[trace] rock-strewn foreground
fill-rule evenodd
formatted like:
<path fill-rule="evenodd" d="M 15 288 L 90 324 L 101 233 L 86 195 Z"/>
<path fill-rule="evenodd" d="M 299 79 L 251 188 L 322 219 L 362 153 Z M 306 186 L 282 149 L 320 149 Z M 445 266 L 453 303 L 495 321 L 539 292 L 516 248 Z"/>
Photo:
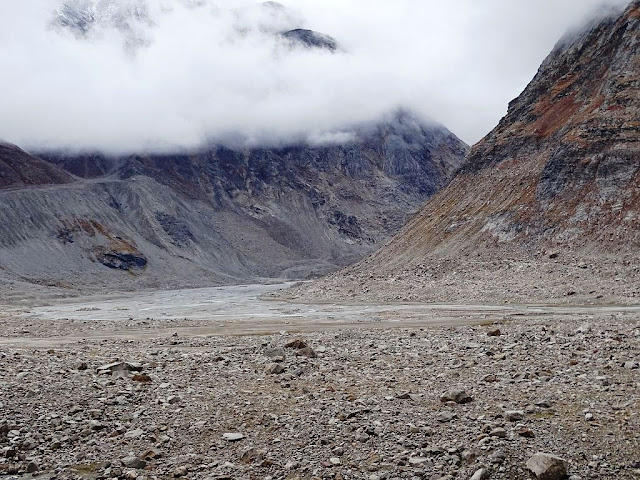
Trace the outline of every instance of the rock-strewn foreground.
<path fill-rule="evenodd" d="M 521 302 L 638 303 L 640 296 L 640 89 L 640 2 L 636 0 L 619 16 L 608 18 L 560 41 L 523 93 L 509 105 L 509 111 L 493 131 L 472 148 L 460 173 L 421 210 L 386 246 L 356 265 L 291 294 L 300 298 L 355 298 L 372 300 L 511 301 Z"/>
<path fill-rule="evenodd" d="M 565 465 L 536 453 L 554 454 L 564 460 L 573 479 L 631 479 L 640 476 L 640 410 L 639 397 L 640 320 L 637 315 L 599 314 L 558 319 L 543 317 L 475 326 L 385 330 L 347 329 L 339 331 L 261 336 L 198 337 L 163 335 L 147 340 L 86 340 L 52 349 L 0 345 L 0 474 L 27 479 L 26 471 L 42 472 L 41 478 L 72 479 L 80 478 L 307 479 L 520 479 L 530 478 L 524 463 L 540 469 L 549 463 L 561 473 Z"/>

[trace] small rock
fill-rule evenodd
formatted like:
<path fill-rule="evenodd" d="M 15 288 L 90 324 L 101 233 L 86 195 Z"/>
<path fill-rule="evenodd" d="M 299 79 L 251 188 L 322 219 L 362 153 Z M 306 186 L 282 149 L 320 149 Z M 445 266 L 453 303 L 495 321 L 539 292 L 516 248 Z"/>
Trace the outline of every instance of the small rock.
<path fill-rule="evenodd" d="M 470 479 L 471 480 L 485 480 L 489 478 L 490 474 L 489 470 L 485 469 L 486 468 L 482 468 L 478 470 L 477 470 Z"/>
<path fill-rule="evenodd" d="M 538 480 L 561 480 L 567 476 L 567 464 L 565 460 L 554 455 L 542 453 L 535 453 L 526 463 L 526 468 L 532 471 Z"/>
<path fill-rule="evenodd" d="M 115 362 L 110 364 L 104 365 L 97 368 L 97 374 L 112 374 L 115 372 L 139 372 L 142 370 L 142 366 L 133 363 L 125 362 Z"/>
<path fill-rule="evenodd" d="M 269 363 L 265 368 L 265 372 L 268 374 L 280 374 L 284 372 L 285 368 L 281 365 L 277 363 Z"/>
<path fill-rule="evenodd" d="M 39 470 L 38 465 L 34 462 L 32 461 L 27 464 L 27 469 L 26 467 L 27 473 L 34 473 L 38 471 Z"/>
<path fill-rule="evenodd" d="M 514 422 L 518 421 L 523 420 L 525 415 L 524 411 L 520 410 L 511 410 L 513 411 L 509 411 L 505 412 L 505 417 L 506 417 L 508 421 Z"/>
<path fill-rule="evenodd" d="M 307 345 L 303 340 L 299 339 L 295 339 L 285 344 L 286 349 L 287 348 L 299 350 L 303 349 L 307 347 Z"/>
<path fill-rule="evenodd" d="M 463 390 L 451 390 L 442 395 L 440 399 L 442 403 L 443 402 L 452 401 L 459 404 L 464 404 L 472 402 L 473 398 Z"/>
<path fill-rule="evenodd" d="M 500 329 L 496 329 L 487 332 L 487 335 L 493 337 L 501 336 L 501 332 Z"/>
<path fill-rule="evenodd" d="M 143 469 L 147 466 L 147 462 L 135 456 L 130 455 L 122 459 L 121 460 L 122 464 L 127 468 L 139 469 Z"/>
<path fill-rule="evenodd" d="M 523 426 L 517 429 L 516 432 L 519 436 L 526 438 L 534 438 L 535 436 L 534 432 L 529 428 Z"/>
<path fill-rule="evenodd" d="M 162 451 L 154 449 L 149 449 L 151 450 L 148 450 L 139 457 L 147 461 L 162 458 L 163 454 Z"/>
<path fill-rule="evenodd" d="M 278 357 L 282 358 L 286 357 L 286 353 L 284 349 L 280 347 L 276 347 L 278 348 L 273 348 L 269 349 L 264 352 L 264 355 L 269 358 L 274 358 Z"/>
<path fill-rule="evenodd" d="M 249 447 L 251 448 L 246 449 L 241 453 L 240 457 L 240 461 L 246 464 L 257 463 L 263 460 L 267 452 L 264 450 L 260 450 L 260 451 L 253 447 Z"/>
<path fill-rule="evenodd" d="M 150 376 L 146 374 L 134 374 L 132 378 L 133 381 L 144 383 L 150 383 L 152 380 Z"/>
<path fill-rule="evenodd" d="M 244 434 L 238 433 L 234 433 L 228 432 L 230 433 L 224 433 L 222 437 L 223 437 L 224 440 L 231 442 L 236 442 L 241 440 L 245 438 Z"/>
<path fill-rule="evenodd" d="M 136 429 L 127 432 L 124 434 L 124 438 L 127 439 L 131 439 L 140 437 L 144 434 L 144 430 L 140 429 Z"/>
<path fill-rule="evenodd" d="M 317 354 L 312 348 L 307 346 L 307 347 L 300 349 L 296 352 L 296 355 L 303 356 L 310 358 L 317 358 Z"/>
<path fill-rule="evenodd" d="M 90 420 L 89 423 L 89 428 L 90 426 L 91 430 L 96 430 L 94 431 L 100 430 L 104 428 L 104 426 L 100 421 L 96 420 Z"/>
<path fill-rule="evenodd" d="M 504 428 L 498 427 L 497 427 L 490 432 L 490 436 L 501 438 L 506 438 L 507 434 L 506 430 Z"/>
<path fill-rule="evenodd" d="M 177 478 L 180 477 L 186 476 L 188 473 L 188 468 L 185 466 L 180 466 L 176 468 L 175 468 L 173 472 L 173 476 Z"/>
<path fill-rule="evenodd" d="M 436 417 L 438 422 L 445 423 L 452 421 L 457 416 L 455 412 L 449 411 L 443 411 L 439 413 L 437 417 Z"/>
<path fill-rule="evenodd" d="M 506 459 L 506 455 L 501 451 L 496 451 L 489 456 L 489 461 L 493 464 L 503 464 Z"/>
<path fill-rule="evenodd" d="M 463 450 L 461 454 L 463 460 L 469 465 L 473 464 L 476 460 L 478 456 L 478 452 L 473 450 Z"/>

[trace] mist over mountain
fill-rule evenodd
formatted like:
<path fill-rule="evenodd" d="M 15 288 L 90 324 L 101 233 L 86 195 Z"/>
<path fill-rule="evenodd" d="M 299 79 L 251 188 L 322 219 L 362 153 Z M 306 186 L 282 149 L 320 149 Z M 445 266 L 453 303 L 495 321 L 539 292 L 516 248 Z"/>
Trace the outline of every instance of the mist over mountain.
<path fill-rule="evenodd" d="M 481 7 L 469 0 L 448 3 L 407 0 L 388 2 L 293 0 L 288 3 L 198 0 L 35 0 L 5 4 L 0 22 L 0 57 L 3 68 L 0 90 L 11 93 L 0 97 L 0 138 L 32 150 L 62 149 L 116 153 L 188 150 L 219 142 L 249 145 L 295 143 L 308 139 L 348 137 L 353 125 L 374 121 L 404 106 L 426 121 L 433 119 L 444 124 L 469 144 L 483 136 L 504 112 L 506 101 L 520 92 L 554 42 L 568 27 L 592 15 L 600 0 L 541 1 L 534 4 L 493 0 Z M 617 7 L 627 2 L 610 0 L 604 4 Z"/>
<path fill-rule="evenodd" d="M 371 252 L 398 230 L 423 202 L 447 183 L 460 165 L 469 148 L 445 128 L 423 124 L 408 112 L 400 112 L 371 128 L 354 129 L 353 138 L 335 143 L 323 142 L 290 146 L 231 149 L 220 145 L 194 152 L 154 154 L 142 153 L 117 156 L 94 153 L 81 155 L 51 152 L 38 158 L 12 145 L 0 145 L 0 217 L 3 227 L 0 237 L 0 284 L 23 293 L 38 285 L 61 288 L 64 293 L 105 289 L 171 288 L 288 278 L 298 279 L 327 272 L 354 261 Z"/>

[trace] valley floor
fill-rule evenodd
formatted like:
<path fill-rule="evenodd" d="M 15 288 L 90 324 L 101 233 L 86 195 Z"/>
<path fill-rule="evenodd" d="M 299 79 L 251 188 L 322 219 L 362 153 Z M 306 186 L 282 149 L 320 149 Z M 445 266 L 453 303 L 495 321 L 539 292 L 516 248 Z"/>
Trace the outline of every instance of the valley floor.
<path fill-rule="evenodd" d="M 574 478 L 637 478 L 640 473 L 640 306 L 570 306 L 391 304 L 297 304 L 260 298 L 283 286 L 239 286 L 54 300 L 43 306 L 16 305 L 0 307 L 0 474 L 13 478 L 33 478 L 28 469 L 43 479 L 107 478 L 290 479 L 468 479 L 484 467 L 492 479 L 529 478 L 524 465 L 529 457 L 539 451 L 564 457 Z M 471 402 L 441 401 L 444 393 L 464 390 Z"/>

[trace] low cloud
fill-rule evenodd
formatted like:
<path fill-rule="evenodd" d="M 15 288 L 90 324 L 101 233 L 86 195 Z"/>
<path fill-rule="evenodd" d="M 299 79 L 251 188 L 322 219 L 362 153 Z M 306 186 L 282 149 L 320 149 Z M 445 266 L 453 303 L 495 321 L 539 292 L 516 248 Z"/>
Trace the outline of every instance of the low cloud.
<path fill-rule="evenodd" d="M 561 34 L 608 8 L 624 6 L 628 0 L 536 0 L 450 0 L 389 0 L 381 3 L 362 0 L 290 0 L 285 8 L 274 2 L 258 5 L 252 2 L 201 0 L 70 0 L 65 10 L 62 0 L 29 0 L 5 4 L 0 21 L 0 138 L 31 149 L 58 148 L 115 152 L 196 148 L 206 142 L 233 140 L 244 144 L 279 143 L 307 138 L 311 143 L 344 141 L 350 138 L 348 126 L 377 119 L 398 108 L 408 108 L 425 118 L 441 122 L 468 143 L 475 143 L 494 126 L 506 110 L 506 104 L 524 88 Z M 325 49 L 292 48 L 278 33 L 295 28 L 309 28 L 334 37 L 341 47 L 335 54 Z"/>

